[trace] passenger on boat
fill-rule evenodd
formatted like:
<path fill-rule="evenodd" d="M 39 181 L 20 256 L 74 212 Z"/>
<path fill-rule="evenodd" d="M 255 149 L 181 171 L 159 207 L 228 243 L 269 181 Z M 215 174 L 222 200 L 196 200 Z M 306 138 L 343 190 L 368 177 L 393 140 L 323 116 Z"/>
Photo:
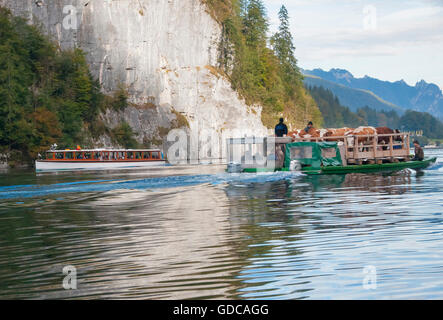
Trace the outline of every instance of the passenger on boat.
<path fill-rule="evenodd" d="M 284 119 L 280 117 L 279 124 L 276 125 L 275 129 L 275 133 L 276 137 L 282 137 L 287 135 L 288 133 L 288 129 L 286 125 L 284 123 Z"/>
<path fill-rule="evenodd" d="M 312 129 L 310 128 L 313 128 L 313 123 L 314 122 L 310 121 L 307 126 L 304 130 L 306 133 L 310 133 L 308 132 Z"/>
<path fill-rule="evenodd" d="M 412 161 L 422 161 L 424 158 L 424 152 L 422 148 L 421 148 L 419 143 L 416 139 L 413 143 L 415 147 L 415 155 L 413 159 L 412 157 Z"/>

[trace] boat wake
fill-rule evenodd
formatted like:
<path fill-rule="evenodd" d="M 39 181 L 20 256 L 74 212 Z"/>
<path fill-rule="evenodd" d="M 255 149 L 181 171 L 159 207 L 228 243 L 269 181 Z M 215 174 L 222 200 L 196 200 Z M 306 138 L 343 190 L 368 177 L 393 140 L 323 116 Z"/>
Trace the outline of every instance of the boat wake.
<path fill-rule="evenodd" d="M 217 185 L 235 183 L 239 184 L 262 183 L 284 180 L 289 180 L 303 174 L 294 172 L 276 172 L 274 173 L 259 173 L 255 174 L 247 173 L 235 173 L 237 174 L 224 173 L 209 175 L 168 176 L 164 177 L 142 179 L 130 180 L 102 180 L 86 181 L 70 183 L 62 183 L 46 185 L 27 185 L 0 187 L 0 199 L 17 199 L 39 197 L 67 193 L 92 192 L 106 192 L 114 190 L 141 190 L 165 188 L 174 188 L 205 184 Z"/>
<path fill-rule="evenodd" d="M 435 163 L 429 167 L 424 170 L 428 171 L 443 171 L 443 159 L 437 159 L 437 162 Z"/>

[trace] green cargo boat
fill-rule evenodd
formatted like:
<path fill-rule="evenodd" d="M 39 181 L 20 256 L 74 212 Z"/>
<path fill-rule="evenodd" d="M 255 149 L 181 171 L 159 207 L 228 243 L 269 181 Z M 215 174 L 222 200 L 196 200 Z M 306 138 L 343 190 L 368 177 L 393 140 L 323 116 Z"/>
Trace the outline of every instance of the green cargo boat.
<path fill-rule="evenodd" d="M 335 174 L 358 173 L 366 173 L 386 171 L 396 171 L 406 169 L 423 169 L 436 162 L 436 158 L 427 158 L 422 161 L 412 161 L 405 159 L 378 159 L 378 161 L 364 160 L 359 164 L 345 164 L 346 160 L 341 153 L 337 143 L 335 142 L 295 142 L 285 144 L 284 163 L 282 167 L 269 167 L 243 168 L 242 172 L 256 173 L 261 172 L 286 171 L 291 171 L 298 166 L 298 170 L 306 174 Z M 379 162 L 377 163 L 364 163 L 366 162 Z"/>

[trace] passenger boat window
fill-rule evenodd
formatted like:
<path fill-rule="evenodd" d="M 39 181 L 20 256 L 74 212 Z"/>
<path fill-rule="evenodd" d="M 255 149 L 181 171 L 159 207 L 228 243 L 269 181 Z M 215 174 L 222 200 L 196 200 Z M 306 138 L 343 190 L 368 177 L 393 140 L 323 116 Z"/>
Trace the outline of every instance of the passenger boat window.
<path fill-rule="evenodd" d="M 93 155 L 94 155 L 94 159 L 97 160 L 103 160 L 102 155 L 101 157 L 102 153 L 98 152 L 94 152 Z"/>
<path fill-rule="evenodd" d="M 54 153 L 48 152 L 45 154 L 45 159 L 48 160 L 52 160 L 54 155 Z"/>
<path fill-rule="evenodd" d="M 124 160 L 125 158 L 125 153 L 123 152 L 118 152 L 118 159 L 120 160 Z"/>
<path fill-rule="evenodd" d="M 151 155 L 152 153 L 152 158 L 155 159 L 160 159 L 160 153 L 158 152 L 152 152 Z"/>
<path fill-rule="evenodd" d="M 312 158 L 312 147 L 310 146 L 306 146 L 308 147 L 293 147 L 290 149 L 290 153 L 291 159 L 308 159 Z"/>
<path fill-rule="evenodd" d="M 79 160 L 83 160 L 84 159 L 83 154 L 82 152 L 76 152 L 75 154 L 75 158 Z"/>
<path fill-rule="evenodd" d="M 135 159 L 138 160 L 142 159 L 142 153 L 140 152 L 136 152 L 135 155 Z"/>
<path fill-rule="evenodd" d="M 325 149 L 321 149 L 321 153 L 323 158 L 335 158 L 337 156 L 336 149 L 334 148 L 323 148 Z"/>
<path fill-rule="evenodd" d="M 85 152 L 84 154 L 84 158 L 85 160 L 89 160 L 92 159 L 92 155 L 91 152 Z"/>
<path fill-rule="evenodd" d="M 65 155 L 65 159 L 70 160 L 74 159 L 73 158 L 73 153 L 71 152 L 66 152 Z"/>
<path fill-rule="evenodd" d="M 59 160 L 63 160 L 64 158 L 64 153 L 56 153 L 55 156 L 56 159 Z"/>
<path fill-rule="evenodd" d="M 150 159 L 150 153 L 148 152 L 143 152 L 143 159 Z"/>
<path fill-rule="evenodd" d="M 134 153 L 132 152 L 127 152 L 127 159 L 131 159 L 130 160 L 134 159 Z"/>
<path fill-rule="evenodd" d="M 103 160 L 109 160 L 110 158 L 110 153 L 108 152 L 104 152 L 103 154 L 102 152 L 103 158 Z"/>

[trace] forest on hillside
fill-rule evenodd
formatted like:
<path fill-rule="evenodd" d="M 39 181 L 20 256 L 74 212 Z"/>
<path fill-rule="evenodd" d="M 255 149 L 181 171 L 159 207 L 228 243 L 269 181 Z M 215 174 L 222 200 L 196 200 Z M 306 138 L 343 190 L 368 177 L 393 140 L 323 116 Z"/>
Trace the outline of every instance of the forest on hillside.
<path fill-rule="evenodd" d="M 12 16 L 10 10 L 0 7 L 0 153 L 9 154 L 10 162 L 35 159 L 39 153 L 49 149 L 52 144 L 56 143 L 63 148 L 73 148 L 78 144 L 87 145 L 92 139 L 106 132 L 115 140 L 128 145 L 134 145 L 133 133 L 129 125 L 123 123 L 120 127 L 110 130 L 97 120 L 98 113 L 106 108 L 124 109 L 127 105 L 127 95 L 124 87 L 117 91 L 113 97 L 102 95 L 99 84 L 91 75 L 83 52 L 79 49 L 68 51 L 61 51 L 37 28 L 26 23 L 24 19 Z"/>
<path fill-rule="evenodd" d="M 283 5 L 279 12 L 280 25 L 277 32 L 269 37 L 269 20 L 262 0 L 204 0 L 210 9 L 211 14 L 223 25 L 224 39 L 220 46 L 220 66 L 231 82 L 233 88 L 245 99 L 248 104 L 258 104 L 263 106 L 262 121 L 267 127 L 274 127 L 279 117 L 283 116 L 286 120 L 290 127 L 301 127 L 310 119 L 321 125 L 323 121 L 321 113 L 313 99 L 305 89 L 302 82 L 303 78 L 294 55 L 295 48 L 290 30 L 288 11 Z"/>
<path fill-rule="evenodd" d="M 341 105 L 339 99 L 328 89 L 316 86 L 306 86 L 308 90 L 317 103 L 324 118 L 325 127 L 335 128 L 340 127 L 355 127 L 367 125 L 377 127 L 382 127 L 386 126 L 395 129 L 414 132 L 419 131 L 423 131 L 423 137 L 418 139 L 426 143 L 428 139 L 443 139 L 443 123 L 428 113 L 409 110 L 402 115 L 393 110 L 389 111 L 378 111 L 367 106 L 360 108 L 354 113 L 347 107 Z"/>
<path fill-rule="evenodd" d="M 321 112 L 324 118 L 324 126 L 329 128 L 352 127 L 356 127 L 364 125 L 367 125 L 367 121 L 353 112 L 347 107 L 341 105 L 339 99 L 328 89 L 322 87 L 314 86 L 307 86 L 307 89 L 318 105 Z"/>

